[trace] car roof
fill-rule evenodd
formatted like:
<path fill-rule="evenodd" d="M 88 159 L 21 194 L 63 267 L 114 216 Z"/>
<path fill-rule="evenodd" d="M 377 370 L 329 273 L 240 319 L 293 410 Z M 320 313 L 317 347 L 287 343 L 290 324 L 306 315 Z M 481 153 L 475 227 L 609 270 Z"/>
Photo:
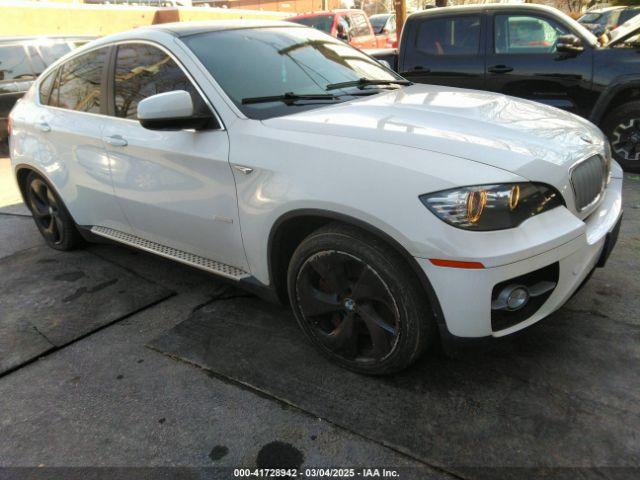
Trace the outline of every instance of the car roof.
<path fill-rule="evenodd" d="M 454 6 L 432 8 L 411 14 L 410 17 L 418 18 L 424 16 L 426 17 L 440 14 L 474 12 L 497 10 L 523 10 L 532 11 L 532 10 L 556 14 L 561 13 L 556 9 L 545 5 L 533 4 L 521 4 L 499 3 L 495 3 L 491 4 L 477 4 Z"/>
<path fill-rule="evenodd" d="M 307 12 L 290 17 L 287 19 L 308 18 L 318 16 L 324 16 L 333 15 L 337 13 L 341 13 L 354 12 L 360 13 L 360 12 L 364 13 L 364 11 L 360 9 L 334 9 L 332 10 L 327 10 Z"/>
<path fill-rule="evenodd" d="M 178 37 L 182 37 L 202 33 L 231 30 L 263 28 L 284 27 L 296 27 L 297 25 L 284 21 L 245 20 L 243 19 L 235 19 L 231 20 L 219 20 L 191 22 L 179 22 L 159 24 L 143 28 L 146 30 L 164 31 L 172 34 Z"/>
<path fill-rule="evenodd" d="M 95 39 L 95 36 L 71 35 L 61 35 L 59 36 L 27 36 L 5 37 L 0 37 L 0 44 L 15 43 L 19 43 L 23 42 L 32 44 L 40 42 L 62 41 L 81 40 L 85 40 L 89 41 Z"/>

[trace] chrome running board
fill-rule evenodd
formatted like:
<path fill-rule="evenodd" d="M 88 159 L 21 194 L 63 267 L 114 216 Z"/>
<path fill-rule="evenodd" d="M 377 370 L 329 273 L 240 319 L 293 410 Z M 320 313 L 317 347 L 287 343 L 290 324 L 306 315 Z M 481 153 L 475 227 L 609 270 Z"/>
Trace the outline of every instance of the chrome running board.
<path fill-rule="evenodd" d="M 98 226 L 93 226 L 90 231 L 94 234 L 170 259 L 196 268 L 238 281 L 242 279 L 250 276 L 249 273 L 235 267 L 210 259 L 156 243 L 130 234 L 106 227 Z"/>

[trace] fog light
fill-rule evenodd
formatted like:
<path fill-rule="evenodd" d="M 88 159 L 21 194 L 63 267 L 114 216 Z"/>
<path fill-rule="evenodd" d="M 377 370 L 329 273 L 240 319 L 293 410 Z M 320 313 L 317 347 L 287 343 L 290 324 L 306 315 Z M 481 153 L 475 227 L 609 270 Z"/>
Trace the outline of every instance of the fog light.
<path fill-rule="evenodd" d="M 531 296 L 528 287 L 521 285 L 513 285 L 513 284 L 505 287 L 501 290 L 497 298 L 491 303 L 492 310 L 503 310 L 514 311 L 523 308 L 528 302 Z"/>
<path fill-rule="evenodd" d="M 506 301 L 507 307 L 510 310 L 517 310 L 525 306 L 528 301 L 530 296 L 528 290 L 524 287 L 519 287 L 512 290 L 509 294 Z"/>

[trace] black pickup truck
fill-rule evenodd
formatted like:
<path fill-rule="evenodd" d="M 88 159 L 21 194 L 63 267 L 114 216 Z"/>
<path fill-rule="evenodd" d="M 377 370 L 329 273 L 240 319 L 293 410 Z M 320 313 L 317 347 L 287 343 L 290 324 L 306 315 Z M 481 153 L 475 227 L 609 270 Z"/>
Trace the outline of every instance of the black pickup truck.
<path fill-rule="evenodd" d="M 411 15 L 405 23 L 398 49 L 372 52 L 375 58 L 386 61 L 405 78 L 414 82 L 493 91 L 541 102 L 579 114 L 600 126 L 610 140 L 615 157 L 625 169 L 640 170 L 640 42 L 638 38 L 640 21 L 617 29 L 615 39 L 597 38 L 580 24 L 556 9 L 532 4 L 511 5 L 499 4 L 436 8 Z"/>

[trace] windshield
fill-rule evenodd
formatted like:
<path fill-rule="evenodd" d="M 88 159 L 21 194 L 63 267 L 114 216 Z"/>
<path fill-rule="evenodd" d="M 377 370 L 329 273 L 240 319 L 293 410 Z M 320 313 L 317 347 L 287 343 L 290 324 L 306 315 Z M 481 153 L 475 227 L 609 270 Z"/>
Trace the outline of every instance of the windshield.
<path fill-rule="evenodd" d="M 341 101 L 352 100 L 354 95 L 377 92 L 381 88 L 399 88 L 395 85 L 377 86 L 350 85 L 335 89 L 335 84 L 346 82 L 362 83 L 362 79 L 384 81 L 405 81 L 404 79 L 356 49 L 317 30 L 298 27 L 275 27 L 217 31 L 198 34 L 182 38 L 239 109 L 249 118 L 261 119 L 284 115 Z M 274 101 L 253 103 L 246 100 L 263 97 L 282 96 L 286 94 L 335 96 L 330 102 L 321 98 L 309 99 L 293 102 Z"/>
<path fill-rule="evenodd" d="M 594 13 L 587 13 L 580 18 L 579 17 L 579 22 L 584 23 L 596 23 L 597 21 L 602 15 L 601 13 L 597 13 L 593 12 Z"/>
<path fill-rule="evenodd" d="M 385 25 L 389 17 L 389 15 L 373 15 L 375 16 L 370 17 L 370 21 L 375 32 L 381 32 L 382 29 Z"/>
<path fill-rule="evenodd" d="M 316 16 L 297 18 L 286 20 L 292 22 L 314 28 L 327 33 L 331 33 L 331 28 L 333 24 L 334 19 L 334 15 L 320 15 Z"/>

